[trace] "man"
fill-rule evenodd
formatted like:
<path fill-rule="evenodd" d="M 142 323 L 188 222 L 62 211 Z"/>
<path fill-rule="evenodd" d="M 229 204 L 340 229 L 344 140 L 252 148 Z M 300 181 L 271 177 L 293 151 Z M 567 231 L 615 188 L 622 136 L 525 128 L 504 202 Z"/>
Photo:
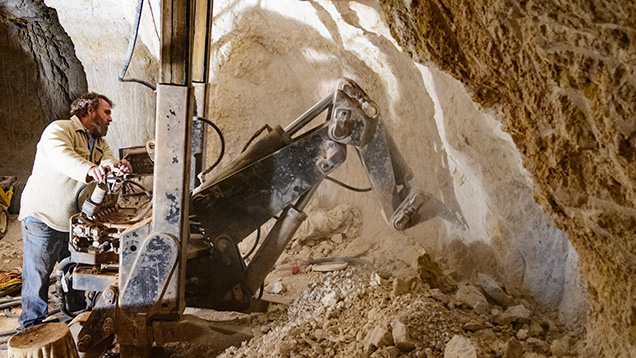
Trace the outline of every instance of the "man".
<path fill-rule="evenodd" d="M 112 121 L 111 112 L 113 104 L 106 96 L 92 92 L 83 95 L 71 103 L 71 120 L 57 120 L 48 125 L 44 131 L 38 144 L 33 169 L 22 194 L 19 218 L 22 222 L 23 250 L 22 287 L 22 313 L 19 319 L 19 330 L 41 323 L 48 315 L 48 296 L 49 278 L 56 263 L 71 255 L 68 246 L 70 223 L 70 217 L 76 213 L 75 204 L 76 193 L 84 183 L 104 180 L 108 170 L 119 176 L 131 173 L 132 167 L 128 161 L 116 159 L 104 138 Z"/>

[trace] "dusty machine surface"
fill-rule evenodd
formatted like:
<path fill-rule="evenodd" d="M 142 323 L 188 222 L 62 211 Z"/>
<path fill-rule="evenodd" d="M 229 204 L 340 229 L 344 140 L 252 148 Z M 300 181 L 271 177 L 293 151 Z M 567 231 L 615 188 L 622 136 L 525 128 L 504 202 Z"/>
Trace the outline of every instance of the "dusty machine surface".
<path fill-rule="evenodd" d="M 114 180 L 97 185 L 82 206 L 82 211 L 71 218 L 70 258 L 58 271 L 63 294 L 71 289 L 89 291 L 92 311 L 76 338 L 79 350 L 88 352 L 103 349 L 116 333 L 123 357 L 145 356 L 151 345 L 181 338 L 175 334 L 181 321 L 181 312 L 170 312 L 169 308 L 178 305 L 219 310 L 247 311 L 254 306 L 262 283 L 306 216 L 303 210 L 318 185 L 347 159 L 347 146 L 354 147 L 365 168 L 381 209 L 388 223 L 397 230 L 403 230 L 438 215 L 461 226 L 463 222 L 439 201 L 412 185 L 412 174 L 383 124 L 378 107 L 355 82 L 344 78 L 336 91 L 318 103 L 284 129 L 277 125 L 233 161 L 190 193 L 187 246 L 183 249 L 173 235 L 153 232 L 152 205 L 157 205 L 156 197 L 165 198 L 171 194 L 155 190 L 153 194 L 133 179 Z M 278 219 L 247 264 L 238 247 L 239 243 L 273 217 Z M 327 110 L 327 121 L 307 130 L 306 125 Z M 181 262 L 181 287 L 171 288 Z M 74 314 L 70 306 L 64 306 L 68 314 Z"/>

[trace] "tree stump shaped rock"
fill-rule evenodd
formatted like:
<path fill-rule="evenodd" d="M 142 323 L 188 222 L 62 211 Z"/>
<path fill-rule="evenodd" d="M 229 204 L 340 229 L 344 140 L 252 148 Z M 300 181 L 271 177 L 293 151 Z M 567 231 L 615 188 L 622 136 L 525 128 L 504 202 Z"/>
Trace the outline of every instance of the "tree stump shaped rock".
<path fill-rule="evenodd" d="M 78 352 L 68 327 L 65 323 L 59 322 L 38 325 L 30 327 L 15 335 L 8 341 L 8 358 L 78 358 Z"/>

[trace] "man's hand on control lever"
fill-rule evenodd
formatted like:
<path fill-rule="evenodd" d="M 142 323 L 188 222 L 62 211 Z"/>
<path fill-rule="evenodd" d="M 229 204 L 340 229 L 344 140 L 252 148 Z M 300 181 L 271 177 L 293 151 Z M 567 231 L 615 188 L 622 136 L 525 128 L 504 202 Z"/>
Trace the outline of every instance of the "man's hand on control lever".
<path fill-rule="evenodd" d="M 114 176 L 121 176 L 133 173 L 132 172 L 132 166 L 126 159 L 122 159 L 111 166 L 105 165 L 97 165 L 90 168 L 87 174 L 87 182 L 90 179 L 100 182 L 104 180 L 111 169 L 112 169 Z"/>
<path fill-rule="evenodd" d="M 117 176 L 121 176 L 125 175 L 132 174 L 132 167 L 130 163 L 125 159 L 123 159 L 112 165 L 114 175 Z"/>

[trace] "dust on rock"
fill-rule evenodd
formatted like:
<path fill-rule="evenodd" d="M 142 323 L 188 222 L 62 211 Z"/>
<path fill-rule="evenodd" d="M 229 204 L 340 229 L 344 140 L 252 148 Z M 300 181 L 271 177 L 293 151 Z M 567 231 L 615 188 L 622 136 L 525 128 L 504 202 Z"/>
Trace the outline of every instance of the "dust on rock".
<path fill-rule="evenodd" d="M 313 276 L 314 281 L 289 307 L 277 306 L 267 313 L 251 316 L 254 338 L 240 346 L 227 349 L 218 357 L 334 357 L 338 356 L 401 357 L 450 357 L 465 357 L 452 352 L 475 351 L 475 357 L 536 357 L 561 356 L 577 357 L 576 337 L 572 336 L 548 314 L 521 298 L 523 302 L 506 310 L 495 305 L 485 314 L 480 314 L 457 298 L 456 294 L 446 294 L 438 289 L 432 289 L 415 276 L 408 281 L 406 292 L 395 294 L 394 288 L 397 278 L 390 278 L 381 285 L 373 278 L 374 274 L 363 267 L 350 267 L 346 270 Z M 459 345 L 457 336 L 466 338 Z M 503 315 L 507 318 L 503 321 L 496 320 Z"/>

